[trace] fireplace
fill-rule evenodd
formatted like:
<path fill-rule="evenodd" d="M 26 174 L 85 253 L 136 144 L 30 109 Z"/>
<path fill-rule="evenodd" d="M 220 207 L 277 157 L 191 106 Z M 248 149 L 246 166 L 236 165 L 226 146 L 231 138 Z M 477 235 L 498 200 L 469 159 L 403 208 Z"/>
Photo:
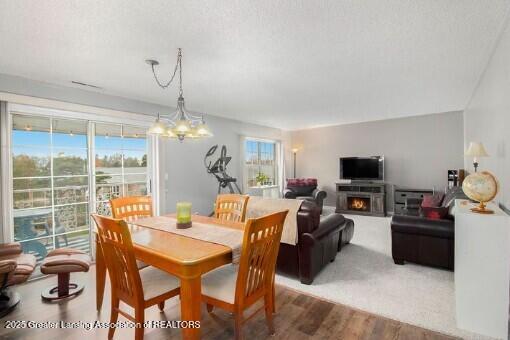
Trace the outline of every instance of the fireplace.
<path fill-rule="evenodd" d="M 353 196 L 351 197 L 347 197 L 347 201 L 348 209 L 354 211 L 370 212 L 371 208 L 370 205 L 370 197 L 357 197 Z"/>
<path fill-rule="evenodd" d="M 386 192 L 384 183 L 357 182 L 355 183 L 336 183 L 337 193 L 337 203 L 336 212 L 339 213 L 354 214 L 376 216 L 386 216 Z"/>

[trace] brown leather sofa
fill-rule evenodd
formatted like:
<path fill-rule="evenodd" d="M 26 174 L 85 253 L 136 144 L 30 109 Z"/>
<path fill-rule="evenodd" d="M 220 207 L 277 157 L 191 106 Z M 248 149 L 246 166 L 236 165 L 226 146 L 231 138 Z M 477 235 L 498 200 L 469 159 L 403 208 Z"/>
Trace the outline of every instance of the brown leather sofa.
<path fill-rule="evenodd" d="M 441 219 L 432 219 L 421 216 L 414 216 L 396 215 L 392 217 L 391 225 L 392 245 L 392 254 L 395 264 L 403 265 L 406 261 L 419 264 L 443 268 L 450 270 L 454 270 L 454 216 L 449 214 Z M 442 207 L 447 208 L 451 208 L 455 199 L 462 198 L 466 198 L 460 187 L 454 187 L 447 192 L 443 199 Z"/>
<path fill-rule="evenodd" d="M 8 287 L 25 282 L 30 276 L 34 270 L 36 265 L 36 258 L 30 254 L 23 254 L 21 245 L 18 243 L 6 243 L 4 244 L 0 244 L 0 317 L 3 317 L 12 311 L 20 301 L 20 297 L 18 293 L 10 291 Z"/>
<path fill-rule="evenodd" d="M 349 243 L 352 238 L 354 230 L 354 224 L 352 220 L 344 218 L 341 214 L 335 213 L 321 218 L 320 213 L 320 209 L 312 202 L 304 201 L 298 213 L 297 219 L 298 229 L 298 242 L 295 246 L 283 243 L 280 244 L 279 254 L 277 260 L 277 271 L 281 273 L 293 276 L 298 277 L 303 284 L 311 284 L 318 273 L 322 269 L 329 263 L 335 260 L 336 255 L 343 245 Z"/>

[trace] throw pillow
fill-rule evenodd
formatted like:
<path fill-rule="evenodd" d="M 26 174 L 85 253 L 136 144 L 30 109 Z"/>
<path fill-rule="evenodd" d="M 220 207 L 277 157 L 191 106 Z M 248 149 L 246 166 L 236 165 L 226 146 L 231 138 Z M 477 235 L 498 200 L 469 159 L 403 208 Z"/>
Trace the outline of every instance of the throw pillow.
<path fill-rule="evenodd" d="M 422 207 L 420 211 L 422 217 L 428 218 L 431 219 L 444 219 L 448 214 L 449 209 L 446 207 Z"/>
<path fill-rule="evenodd" d="M 448 213 L 448 207 L 441 206 L 441 203 L 445 195 L 441 193 L 437 193 L 433 195 L 426 195 L 422 201 L 421 208 L 420 212 L 422 216 L 431 219 L 442 219 L 446 217 Z"/>
<path fill-rule="evenodd" d="M 440 207 L 444 197 L 444 194 L 442 193 L 436 193 L 432 195 L 425 195 L 422 202 L 421 206 L 424 207 Z"/>

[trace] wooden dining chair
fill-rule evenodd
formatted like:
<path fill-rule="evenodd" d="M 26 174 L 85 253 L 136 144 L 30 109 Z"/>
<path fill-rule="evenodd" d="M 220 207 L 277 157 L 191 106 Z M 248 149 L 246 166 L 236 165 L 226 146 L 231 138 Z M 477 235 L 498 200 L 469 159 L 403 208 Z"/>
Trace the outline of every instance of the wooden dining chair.
<path fill-rule="evenodd" d="M 202 301 L 206 303 L 208 312 L 212 312 L 214 306 L 224 309 L 234 314 L 235 324 L 235 338 L 239 340 L 242 336 L 241 328 L 244 322 L 248 320 L 263 308 L 265 312 L 267 324 L 271 334 L 274 334 L 273 316 L 274 294 L 273 287 L 276 263 L 285 217 L 289 211 L 284 211 L 254 219 L 248 219 L 245 229 L 240 261 L 238 266 L 230 264 L 223 266 L 204 275 L 202 279 Z M 244 319 L 244 311 L 262 298 L 265 304 L 248 317 Z"/>
<path fill-rule="evenodd" d="M 122 219 L 129 223 L 136 220 L 140 218 L 153 216 L 153 212 L 152 197 L 148 196 L 130 196 L 126 197 L 122 197 L 113 199 L 110 200 L 112 214 L 113 218 Z"/>
<path fill-rule="evenodd" d="M 135 329 L 135 340 L 143 339 L 144 331 L 143 325 L 145 309 L 157 304 L 162 312 L 166 300 L 180 294 L 180 283 L 177 278 L 154 267 L 148 267 L 140 271 L 137 268 L 131 236 L 127 223 L 122 220 L 91 214 L 97 225 L 100 245 L 103 252 L 111 283 L 111 312 L 110 323 L 117 323 L 119 313 L 131 321 L 142 325 Z M 134 317 L 118 307 L 120 301 L 132 307 L 135 313 Z M 108 333 L 108 339 L 112 339 L 115 331 L 115 327 L 111 327 Z"/>
<path fill-rule="evenodd" d="M 249 197 L 248 195 L 232 194 L 221 194 L 217 196 L 214 213 L 215 217 L 221 220 L 226 220 L 234 222 L 245 222 L 247 204 Z"/>
<path fill-rule="evenodd" d="M 128 223 L 136 220 L 140 218 L 149 217 L 153 216 L 153 212 L 152 197 L 148 196 L 130 196 L 128 197 L 123 197 L 112 199 L 110 201 L 111 210 L 113 218 L 122 219 Z M 98 297 L 96 302 L 98 312 L 101 308 L 106 282 L 106 269 L 96 266 L 96 294 Z M 137 260 L 137 267 L 140 269 L 147 267 L 145 263 Z M 100 251 L 100 246 L 95 252 Z"/>

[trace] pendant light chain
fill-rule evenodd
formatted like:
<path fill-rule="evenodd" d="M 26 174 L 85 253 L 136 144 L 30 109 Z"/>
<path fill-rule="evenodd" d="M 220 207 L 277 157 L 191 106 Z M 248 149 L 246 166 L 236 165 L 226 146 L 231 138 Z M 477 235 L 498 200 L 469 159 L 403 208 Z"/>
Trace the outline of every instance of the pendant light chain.
<path fill-rule="evenodd" d="M 156 73 L 155 66 L 159 65 L 158 60 L 146 60 L 146 63 L 150 64 L 154 78 L 159 87 L 166 89 L 172 84 L 177 74 L 177 70 L 179 70 L 179 96 L 177 100 L 177 111 L 173 116 L 167 117 L 162 117 L 159 113 L 157 121 L 151 127 L 148 132 L 152 134 L 175 138 L 182 142 L 186 138 L 200 138 L 213 136 L 211 132 L 205 123 L 203 115 L 197 116 L 192 114 L 186 110 L 183 95 L 182 57 L 182 51 L 180 47 L 178 50 L 177 61 L 172 76 L 168 82 L 162 83 L 159 79 Z"/>
<path fill-rule="evenodd" d="M 154 78 L 156 82 L 161 88 L 165 89 L 169 87 L 173 81 L 177 73 L 178 67 L 179 69 L 180 83 L 180 93 L 182 96 L 182 68 L 181 63 L 182 55 L 181 48 L 179 48 L 178 51 L 178 55 L 177 62 L 174 69 L 173 73 L 169 81 L 165 84 L 161 83 L 161 81 L 159 80 L 154 67 L 158 64 L 151 64 L 151 67 Z"/>
<path fill-rule="evenodd" d="M 179 74 L 179 95 L 181 98 L 183 94 L 182 79 L 182 55 L 181 48 L 179 48 L 178 51 L 178 56 Z"/>

